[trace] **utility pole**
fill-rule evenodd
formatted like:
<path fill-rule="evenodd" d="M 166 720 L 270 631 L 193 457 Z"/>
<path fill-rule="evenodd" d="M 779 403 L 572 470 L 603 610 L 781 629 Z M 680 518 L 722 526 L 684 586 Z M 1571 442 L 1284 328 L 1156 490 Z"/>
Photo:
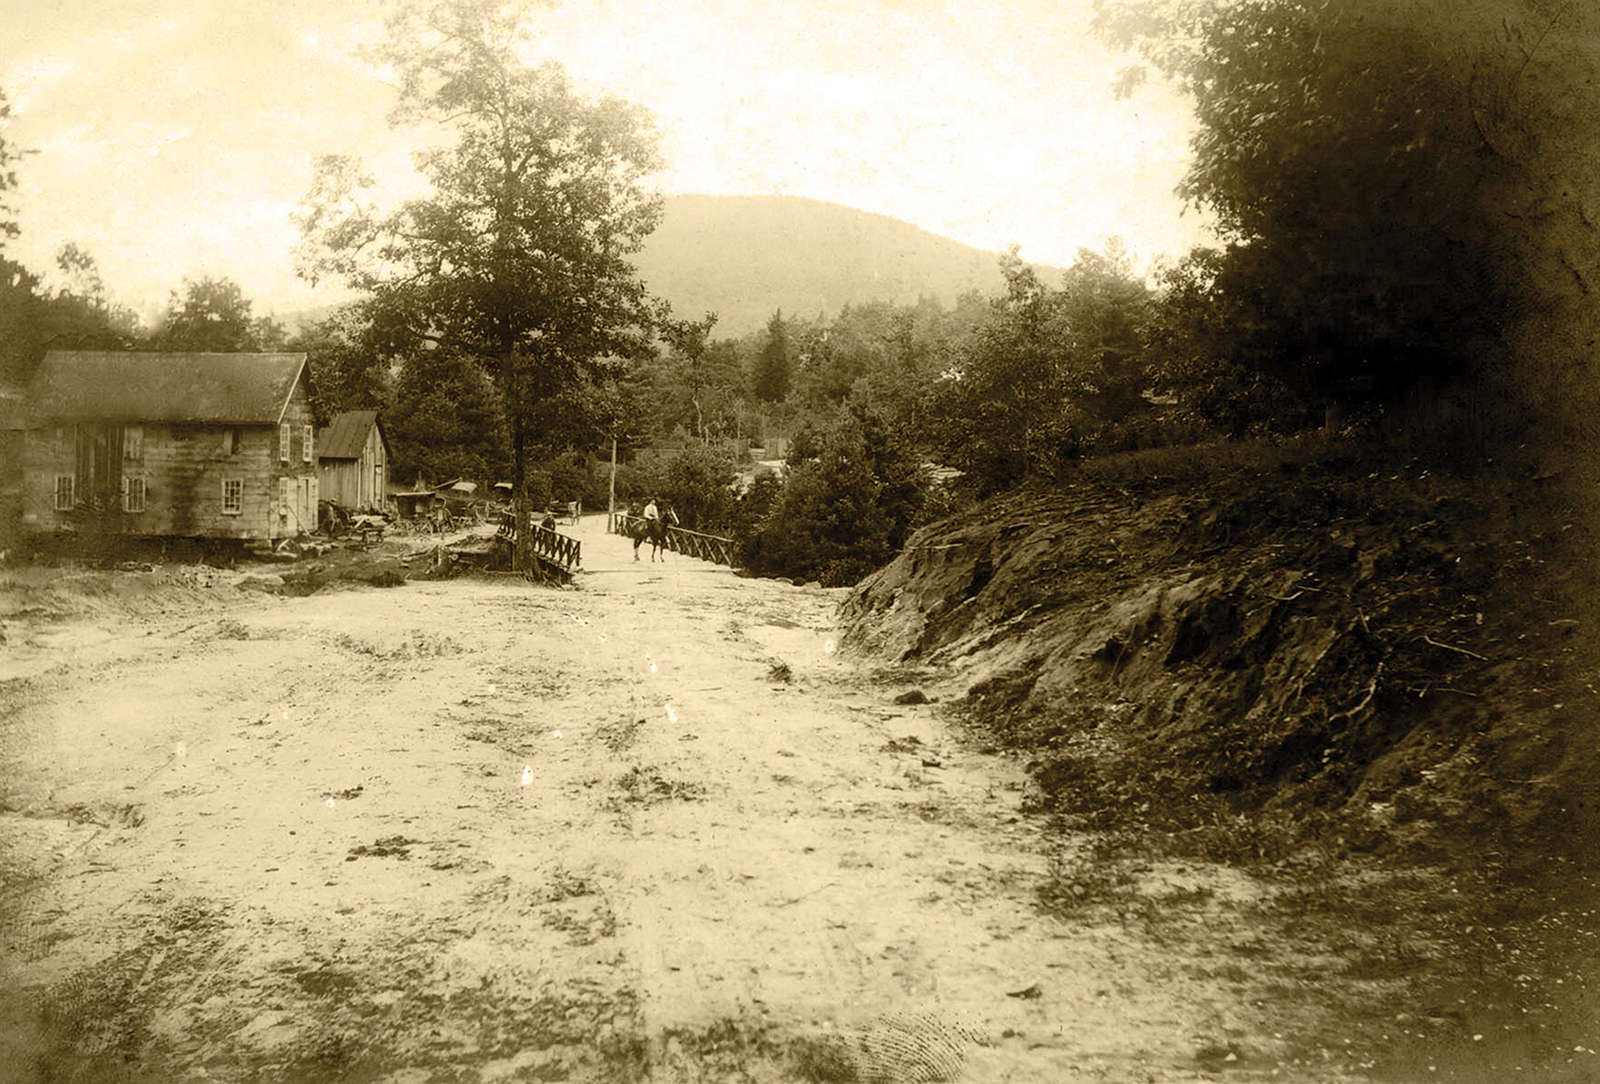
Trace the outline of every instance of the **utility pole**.
<path fill-rule="evenodd" d="M 612 443 L 611 466 L 608 501 L 608 533 L 615 533 L 615 509 L 616 497 L 615 493 L 617 464 L 617 441 L 614 435 Z"/>

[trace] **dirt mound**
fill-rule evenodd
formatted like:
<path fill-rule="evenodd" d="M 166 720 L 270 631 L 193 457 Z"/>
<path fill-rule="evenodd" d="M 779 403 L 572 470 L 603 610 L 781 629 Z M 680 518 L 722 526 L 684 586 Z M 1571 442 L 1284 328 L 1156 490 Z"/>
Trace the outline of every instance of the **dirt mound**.
<path fill-rule="evenodd" d="M 1443 477 L 1417 463 L 1381 471 L 1352 450 L 1321 445 L 1302 454 L 1175 479 L 1087 474 L 1059 490 L 1011 495 L 918 533 L 895 562 L 860 585 L 844 603 L 847 647 L 957 672 L 968 689 L 958 707 L 1002 744 L 1029 751 L 1044 805 L 1102 827 L 1139 821 L 1182 830 L 1244 813 L 1270 816 L 1360 850 L 1432 852 L 1460 846 L 1495 855 L 1537 840 L 1539 854 L 1588 838 L 1582 812 L 1595 766 L 1593 670 L 1585 636 L 1594 584 L 1590 520 L 1575 486 L 1525 470 L 1500 468 L 1492 477 Z"/>

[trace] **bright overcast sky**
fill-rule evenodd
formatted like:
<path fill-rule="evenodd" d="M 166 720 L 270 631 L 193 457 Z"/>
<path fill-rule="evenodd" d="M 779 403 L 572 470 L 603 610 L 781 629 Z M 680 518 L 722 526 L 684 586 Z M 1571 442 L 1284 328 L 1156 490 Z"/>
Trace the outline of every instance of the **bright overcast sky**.
<path fill-rule="evenodd" d="M 1205 239 L 1195 213 L 1182 217 L 1172 191 L 1183 169 L 1191 120 L 1177 97 L 1147 85 L 1130 101 L 1115 101 L 1109 86 L 1122 64 L 1088 33 L 1090 0 L 569 0 L 541 17 L 542 46 L 584 89 L 628 97 L 655 113 L 668 170 L 658 180 L 663 193 L 799 195 L 891 215 L 968 244 L 996 251 L 1017 243 L 1026 259 L 1059 265 L 1115 233 L 1143 260 Z M 405 173 L 409 148 L 384 120 L 393 97 L 351 53 L 379 33 L 381 7 L 368 0 L 11 0 L 0 42 L 0 81 L 17 111 L 7 138 L 36 152 L 21 170 L 22 238 L 9 250 L 29 267 L 45 272 L 62 242 L 76 241 L 95 256 L 115 297 L 150 315 L 186 275 L 224 274 L 238 281 L 261 313 L 336 301 L 294 278 L 290 253 L 298 237 L 289 217 L 307 188 L 317 153 L 353 153 L 378 173 Z"/>

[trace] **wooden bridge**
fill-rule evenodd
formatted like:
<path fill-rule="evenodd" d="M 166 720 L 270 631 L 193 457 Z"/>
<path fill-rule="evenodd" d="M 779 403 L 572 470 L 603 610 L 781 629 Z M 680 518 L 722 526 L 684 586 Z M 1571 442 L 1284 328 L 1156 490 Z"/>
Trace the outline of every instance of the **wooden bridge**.
<path fill-rule="evenodd" d="M 674 552 L 731 567 L 733 563 L 733 540 L 719 536 L 705 534 L 670 525 L 666 529 L 666 548 Z M 644 529 L 646 522 L 643 518 L 620 513 L 616 517 L 616 533 L 632 537 L 636 532 Z"/>
<path fill-rule="evenodd" d="M 539 559 L 569 575 L 581 568 L 581 544 L 578 540 L 544 527 L 534 527 L 531 542 L 533 551 Z"/>
<path fill-rule="evenodd" d="M 581 568 L 581 541 L 535 523 L 531 525 L 530 545 L 534 557 L 541 563 L 557 573 L 569 577 Z M 513 548 L 516 533 L 514 516 L 508 513 L 504 515 L 495 540 Z M 532 570 L 520 570 L 525 573 Z"/>

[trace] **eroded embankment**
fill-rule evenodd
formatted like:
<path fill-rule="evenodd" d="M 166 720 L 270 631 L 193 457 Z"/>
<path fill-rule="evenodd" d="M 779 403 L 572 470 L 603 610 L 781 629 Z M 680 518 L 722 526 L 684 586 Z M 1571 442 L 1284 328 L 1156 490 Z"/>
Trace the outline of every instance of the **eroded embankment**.
<path fill-rule="evenodd" d="M 947 668 L 966 684 L 963 712 L 1008 746 L 1034 751 L 1033 772 L 1049 805 L 1099 827 L 1126 823 L 1132 813 L 1150 824 L 1185 830 L 1244 812 L 1307 830 L 1357 851 L 1542 856 L 1586 843 L 1596 763 L 1594 678 L 1587 647 L 1594 579 L 1587 511 L 1561 479 L 1510 470 L 1490 478 L 1441 478 L 1417 464 L 1375 472 L 1353 452 L 1319 454 L 1221 471 L 1202 480 L 1081 478 L 1057 490 L 1008 496 L 919 532 L 894 563 L 861 584 L 844 605 L 847 642 L 860 651 Z"/>

